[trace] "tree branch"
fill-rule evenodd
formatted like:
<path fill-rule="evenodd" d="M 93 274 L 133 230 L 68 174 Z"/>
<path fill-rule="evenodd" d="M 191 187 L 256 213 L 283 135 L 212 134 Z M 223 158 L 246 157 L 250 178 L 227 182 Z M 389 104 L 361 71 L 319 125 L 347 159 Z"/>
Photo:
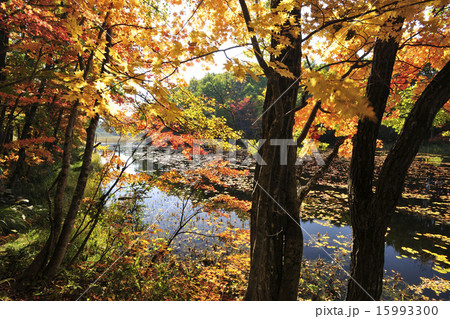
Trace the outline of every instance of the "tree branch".
<path fill-rule="evenodd" d="M 393 211 L 402 192 L 404 180 L 408 170 L 418 151 L 421 143 L 431 128 L 433 121 L 437 113 L 450 98 L 450 60 L 428 85 L 415 103 L 405 122 L 402 130 L 397 140 L 392 149 L 389 153 L 383 165 L 380 173 L 379 182 L 374 201 L 386 207 L 381 211 Z"/>
<path fill-rule="evenodd" d="M 317 113 L 317 112 L 321 106 L 321 102 L 320 100 L 316 102 L 309 116 L 309 117 L 304 126 L 301 133 L 296 142 L 297 142 L 297 146 L 299 147 L 306 137 L 309 130 L 314 120 Z"/>
<path fill-rule="evenodd" d="M 252 45 L 255 55 L 256 59 L 266 75 L 268 75 L 272 72 L 270 68 L 267 64 L 263 57 L 263 55 L 258 43 L 256 36 L 257 35 L 253 35 L 251 38 Z M 250 26 L 251 20 L 251 19 L 248 8 L 246 4 L 245 0 L 239 0 L 239 1 L 242 11 L 246 25 L 247 26 L 248 32 L 253 33 L 254 29 Z"/>
<path fill-rule="evenodd" d="M 299 196 L 299 202 L 302 203 L 305 198 L 308 194 L 313 186 L 317 183 L 318 179 L 322 177 L 325 172 L 327 171 L 335 157 L 339 154 L 338 153 L 340 147 L 346 139 L 348 137 L 341 137 L 337 141 L 331 154 L 329 154 L 325 161 L 325 165 L 322 166 L 309 180 L 305 186 L 301 187 L 300 193 Z"/>

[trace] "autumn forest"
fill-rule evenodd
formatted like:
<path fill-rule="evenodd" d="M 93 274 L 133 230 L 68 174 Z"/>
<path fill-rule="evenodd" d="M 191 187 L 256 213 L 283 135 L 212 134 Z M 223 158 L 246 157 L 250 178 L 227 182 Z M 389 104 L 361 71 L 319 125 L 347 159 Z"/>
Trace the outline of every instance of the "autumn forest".
<path fill-rule="evenodd" d="M 450 300 L 450 6 L 446 0 L 309 0 L 163 0 L 0 0 L 0 300 L 224 300 L 419 301 Z"/>

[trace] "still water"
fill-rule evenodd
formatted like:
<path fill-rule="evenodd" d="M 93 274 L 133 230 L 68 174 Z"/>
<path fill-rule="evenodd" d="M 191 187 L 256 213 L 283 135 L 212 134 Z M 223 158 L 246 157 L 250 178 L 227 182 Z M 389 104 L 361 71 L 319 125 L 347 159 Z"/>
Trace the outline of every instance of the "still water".
<path fill-rule="evenodd" d="M 404 281 L 409 284 L 419 284 L 421 281 L 420 277 L 432 278 L 436 276 L 450 280 L 450 273 L 443 274 L 433 269 L 436 262 L 432 256 L 423 252 L 424 249 L 443 254 L 450 260 L 449 251 L 442 249 L 436 250 L 436 240 L 416 235 L 430 233 L 450 237 L 450 225 L 443 223 L 437 223 L 431 219 L 410 214 L 398 213 L 392 218 L 386 238 L 385 253 L 385 271 L 389 276 L 394 271 L 402 276 Z M 173 243 L 176 251 L 183 254 L 186 250 L 199 249 L 206 249 L 217 242 L 213 235 L 221 232 L 227 227 L 249 229 L 249 221 L 231 212 L 227 212 L 222 216 L 208 214 L 202 211 L 201 205 L 195 204 L 188 198 L 167 194 L 154 186 L 146 195 L 142 203 L 145 208 L 145 222 L 149 224 L 155 224 L 169 235 L 175 232 L 179 224 L 190 219 L 183 230 L 190 234 L 195 233 L 209 234 L 206 236 L 195 236 L 186 243 L 185 239 L 193 236 L 184 236 L 180 234 Z M 304 258 L 311 260 L 319 258 L 330 261 L 337 257 L 339 258 L 339 263 L 346 272 L 349 268 L 349 253 L 343 255 L 342 251 L 336 248 L 341 247 L 349 248 L 352 229 L 342 221 L 333 224 L 319 219 L 310 219 L 301 222 L 305 242 L 304 253 Z M 145 171 L 147 167 L 146 161 L 137 161 L 128 169 L 130 173 L 138 171 Z M 429 297 L 436 298 L 436 294 L 427 288 L 423 293 Z M 401 247 L 408 247 L 419 252 L 415 255 L 407 252 Z M 450 296 L 450 292 L 446 292 L 437 298 L 447 300 Z M 121 156 L 125 159 L 129 156 L 128 152 L 122 152 Z"/>

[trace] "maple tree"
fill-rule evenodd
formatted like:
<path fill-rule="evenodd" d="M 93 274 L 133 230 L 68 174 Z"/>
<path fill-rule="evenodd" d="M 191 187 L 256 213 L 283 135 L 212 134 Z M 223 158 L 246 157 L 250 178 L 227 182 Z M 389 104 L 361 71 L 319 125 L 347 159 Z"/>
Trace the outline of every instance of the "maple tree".
<path fill-rule="evenodd" d="M 252 201 L 251 220 L 251 265 L 249 283 L 246 295 L 247 300 L 296 300 L 297 295 L 302 253 L 302 235 L 300 227 L 299 204 L 306 196 L 313 185 L 330 164 L 344 140 L 340 141 L 326 161 L 326 165 L 318 171 L 302 189 L 297 196 L 296 166 L 297 148 L 306 138 L 319 109 L 323 111 L 322 104 L 335 106 L 333 112 L 324 111 L 329 114 L 351 117 L 358 114 L 372 116 L 367 103 L 351 90 L 353 84 L 345 80 L 326 81 L 321 74 L 312 72 L 308 76 L 308 81 L 300 81 L 302 74 L 301 66 L 302 58 L 303 37 L 302 8 L 309 5 L 294 1 L 271 1 L 268 10 L 258 2 L 250 5 L 257 12 L 253 17 L 245 1 L 239 1 L 256 59 L 268 80 L 263 110 L 261 138 L 269 140 L 293 140 L 293 132 L 295 124 L 295 113 L 306 108 L 308 94 L 312 94 L 314 99 L 308 113 L 303 110 L 307 117 L 299 127 L 299 133 L 294 143 L 284 145 L 285 149 L 269 143 L 263 145 L 259 152 L 268 165 L 257 165 L 254 179 L 255 183 Z M 299 82 L 304 86 L 302 100 L 298 103 Z M 270 44 L 265 46 L 267 53 L 263 53 L 259 41 L 269 40 Z M 281 152 L 283 152 L 285 162 L 281 163 Z"/>
<path fill-rule="evenodd" d="M 181 44 L 187 33 L 180 20 L 174 20 L 172 24 L 167 23 L 169 12 L 156 2 L 148 1 L 89 1 L 80 3 L 76 1 L 16 1 L 1 2 L 1 15 L 8 18 L 1 21 L 2 46 L 1 83 L 1 147 L 4 156 L 1 161 L 6 168 L 2 177 L 13 187 L 26 172 L 25 167 L 49 164 L 61 158 L 61 170 L 47 194 L 50 212 L 51 232 L 46 244 L 25 272 L 22 281 L 31 281 L 41 275 L 51 279 L 56 274 L 66 253 L 88 178 L 96 131 L 100 118 L 118 132 L 126 134 L 135 134 L 149 126 L 143 118 L 150 116 L 163 116 L 165 124 L 171 125 L 179 113 L 175 104 L 168 99 L 169 84 L 165 88 L 162 82 L 183 61 L 188 62 L 194 53 L 184 50 Z M 66 211 L 67 184 L 71 170 L 71 158 L 74 148 L 83 144 L 82 162 L 76 186 Z M 152 101 L 146 105 L 145 112 L 132 104 L 137 87 L 141 87 L 152 96 Z M 216 125 L 222 125 L 223 121 L 215 120 Z M 178 29 L 174 34 L 167 30 Z M 173 5 L 179 5 L 180 1 L 174 1 Z"/>
<path fill-rule="evenodd" d="M 391 28 L 388 39 L 377 39 L 374 50 L 371 74 L 368 81 L 366 94 L 374 107 L 378 119 L 375 123 L 359 122 L 354 144 L 349 183 L 350 205 L 353 230 L 353 245 L 351 274 L 355 282 L 349 281 L 348 300 L 356 300 L 379 299 L 381 295 L 384 257 L 384 237 L 388 223 L 394 212 L 397 203 L 401 195 L 407 171 L 418 151 L 422 140 L 426 138 L 438 111 L 444 107 L 450 97 L 450 63 L 446 57 L 440 61 L 428 61 L 442 69 L 431 79 L 424 80 L 416 69 L 418 80 L 422 89 L 417 91 L 412 108 L 408 115 L 398 138 L 382 166 L 375 191 L 372 190 L 375 142 L 380 124 L 387 106 L 387 100 L 390 95 L 389 87 L 395 84 L 394 64 L 397 58 L 402 63 L 399 39 L 394 34 L 402 29 L 403 23 L 408 27 L 408 22 L 416 12 L 399 12 L 395 22 Z M 427 32 L 433 33 L 433 24 L 439 24 L 443 19 L 448 20 L 447 10 L 436 7 L 433 18 L 428 21 L 431 30 L 421 29 L 422 37 L 413 42 L 427 46 Z M 441 54 L 446 55 L 446 50 L 441 50 Z M 407 46 L 406 50 L 415 51 Z M 406 82 L 412 84 L 412 79 Z"/>
<path fill-rule="evenodd" d="M 371 185 L 371 158 L 377 144 L 377 133 L 384 111 L 389 85 L 377 82 L 380 76 L 391 77 L 387 61 L 393 62 L 397 56 L 398 44 L 387 45 L 388 41 L 395 42 L 403 35 L 402 49 L 413 59 L 421 51 L 430 52 L 429 59 L 420 67 L 402 58 L 402 65 L 412 65 L 415 72 L 399 70 L 394 87 L 397 97 L 416 77 L 422 89 L 430 82 L 419 73 L 427 62 L 442 68 L 448 46 L 438 28 L 446 28 L 444 23 L 447 9 L 442 1 L 379 1 L 373 4 L 355 1 L 319 1 L 315 2 L 289 1 L 251 2 L 239 1 L 240 15 L 232 25 L 244 21 L 248 32 L 242 36 L 242 43 L 250 42 L 255 57 L 268 82 L 263 110 L 261 137 L 266 140 L 283 139 L 292 140 L 294 127 L 294 115 L 297 111 L 297 145 L 284 145 L 287 150 L 287 165 L 282 165 L 280 159 L 281 147 L 266 142 L 258 152 L 268 165 L 257 165 L 252 203 L 251 230 L 251 266 L 249 283 L 246 298 L 271 300 L 286 299 L 296 299 L 296 295 L 301 254 L 301 238 L 294 164 L 296 155 L 295 149 L 306 136 L 318 137 L 317 131 L 309 128 L 322 124 L 331 129 L 336 129 L 339 136 L 350 137 L 356 133 L 357 116 L 367 118 L 360 121 L 356 142 L 360 138 L 367 142 L 355 145 L 370 145 L 370 152 L 364 147 L 356 147 L 353 154 L 354 163 L 351 178 L 350 190 L 356 185 Z M 380 271 L 383 261 L 382 250 L 376 248 L 373 260 L 366 263 L 378 267 L 376 272 L 372 272 L 362 264 L 357 263 L 354 255 L 352 268 L 353 280 L 349 281 L 349 299 L 358 298 L 351 295 L 360 281 L 369 291 L 369 295 L 379 298 L 379 286 L 374 290 L 367 287 L 381 283 Z M 358 228 L 372 224 L 363 222 L 357 217 L 367 206 L 355 209 L 354 204 L 361 201 L 351 199 L 353 225 L 355 230 L 354 245 L 354 254 L 362 251 L 358 245 Z M 231 58 L 225 67 L 237 76 L 242 76 L 246 71 L 253 72 L 243 62 Z M 407 161 L 401 161 L 397 150 L 386 163 L 403 163 L 402 174 L 414 156 L 409 155 Z M 327 65 L 314 69 L 306 58 L 309 54 L 319 56 Z M 442 86 L 439 91 L 442 95 L 436 105 L 439 109 L 446 101 L 447 88 Z M 228 3 L 227 13 L 236 14 L 236 4 Z M 397 199 L 404 175 L 398 182 L 384 185 L 396 185 Z M 300 201 L 313 182 L 314 177 L 301 192 Z M 381 218 L 378 213 L 371 216 L 386 223 L 389 214 Z M 407 140 L 416 143 L 423 138 L 419 134 Z M 298 103 L 297 97 L 300 85 L 303 91 L 303 99 Z M 351 153 L 351 145 L 348 141 L 342 153 Z M 373 273 L 376 278 L 363 278 L 367 272 Z M 364 230 L 384 236 L 382 231 Z M 372 93 L 363 94 L 365 88 L 373 89 Z M 372 127 L 371 133 L 364 131 L 364 126 Z M 371 82 L 379 83 L 379 92 Z M 301 69 L 302 61 L 306 60 L 305 69 Z M 440 60 L 433 60 L 434 56 L 442 55 Z M 434 112 L 430 110 L 429 117 L 434 119 Z M 373 76 L 368 75 L 372 65 Z M 406 32 L 401 32 L 404 23 Z M 362 161 L 357 154 L 367 159 Z M 394 211 L 394 204 L 388 211 Z M 379 198 L 380 206 L 384 202 Z M 446 81 L 439 79 L 439 84 Z M 391 204 L 397 200 L 391 199 Z"/>
<path fill-rule="evenodd" d="M 420 144 L 427 134 L 438 112 L 440 112 L 434 124 L 443 125 L 448 119 L 448 89 L 447 85 L 448 43 L 448 8 L 443 2 L 403 2 L 399 5 L 394 1 L 376 2 L 377 14 L 337 25 L 328 31 L 335 40 L 329 57 L 323 56 L 330 66 L 329 71 L 334 72 L 339 76 L 345 76 L 360 83 L 360 87 L 366 90 L 365 94 L 375 113 L 375 121 L 363 120 L 359 121 L 357 134 L 353 141 L 352 165 L 350 169 L 349 198 L 353 232 L 353 244 L 351 274 L 347 298 L 351 300 L 358 299 L 379 299 L 381 295 L 384 257 L 384 233 L 401 194 L 406 172 L 417 152 Z M 376 189 L 372 191 L 374 179 L 374 159 L 379 127 L 384 119 L 402 130 L 393 149 L 382 166 Z M 356 132 L 355 121 L 348 126 L 352 135 Z M 424 99 L 434 106 L 425 110 Z M 320 49 L 311 51 L 320 54 Z M 386 14 L 380 14 L 386 8 Z M 369 21 L 374 22 L 371 27 Z"/>
<path fill-rule="evenodd" d="M 146 132 L 155 142 L 182 148 L 186 157 L 192 156 L 195 139 L 237 139 L 242 135 L 231 129 L 217 108 L 216 101 L 228 110 L 235 123 L 247 126 L 261 122 L 261 138 L 268 141 L 257 151 L 267 164 L 256 164 L 251 212 L 251 253 L 249 281 L 245 298 L 249 300 L 297 300 L 303 243 L 300 225 L 300 204 L 337 155 L 352 155 L 350 178 L 350 207 L 354 232 L 351 273 L 353 279 L 349 281 L 348 299 L 380 298 L 386 225 L 393 213 L 408 168 L 436 115 L 440 125 L 448 119 L 448 5 L 443 1 L 378 1 L 373 4 L 355 0 L 301 1 L 297 0 L 239 1 L 154 1 L 126 0 L 103 1 L 1 0 L 0 6 L 0 151 L 3 181 L 10 187 L 18 187 L 41 167 L 47 172 L 57 169 L 59 173 L 45 196 L 49 202 L 50 236 L 19 282 L 33 281 L 42 276 L 51 279 L 56 275 L 66 257 L 71 240 L 84 232 L 74 230 L 82 205 L 99 198 L 84 198 L 95 144 L 95 132 L 100 122 L 125 136 Z M 223 54 L 228 58 L 225 69 L 244 82 L 223 83 L 219 76 L 216 83 L 193 93 L 181 87 L 185 84 L 180 71 L 198 59 L 212 64 L 214 54 Z M 328 130 L 334 130 L 338 141 L 322 167 L 303 185 L 298 185 L 296 161 L 299 149 L 309 138 L 316 141 Z M 226 183 L 219 177 L 237 175 L 224 164 L 215 162 L 198 169 L 164 175 L 161 180 L 214 192 L 213 184 L 225 187 Z M 381 121 L 403 127 L 399 139 L 383 165 L 376 191 L 372 191 L 375 150 Z M 238 91 L 247 83 L 266 87 L 261 117 L 256 117 L 255 107 L 260 107 L 244 93 L 234 102 L 227 95 L 228 88 Z M 104 206 L 105 197 L 101 197 L 80 221 L 87 234 L 73 260 L 78 257 L 95 229 Z M 103 170 L 103 182 L 132 183 L 145 177 L 131 177 L 115 167 L 125 164 L 116 155 Z M 229 58 L 223 44 L 247 49 L 246 54 L 255 58 L 256 64 L 247 59 Z M 215 197 L 216 202 L 223 202 L 228 207 L 246 210 L 249 204 L 223 194 Z M 73 192 L 68 185 L 74 171 L 72 155 L 81 150 L 81 163 Z M 216 278 L 227 276 L 216 269 L 201 278 L 218 296 L 218 280 L 208 281 L 208 274 Z M 92 217 L 92 224 L 83 224 L 88 215 Z M 293 141 L 280 145 L 275 140 Z M 233 270 L 231 275 L 242 276 Z"/>

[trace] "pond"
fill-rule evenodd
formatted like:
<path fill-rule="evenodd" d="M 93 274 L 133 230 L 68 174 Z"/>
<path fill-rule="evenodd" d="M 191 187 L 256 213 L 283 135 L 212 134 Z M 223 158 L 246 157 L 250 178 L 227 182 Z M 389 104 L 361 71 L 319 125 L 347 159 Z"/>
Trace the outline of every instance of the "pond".
<path fill-rule="evenodd" d="M 442 273 L 442 269 L 449 268 L 445 264 L 440 262 L 428 252 L 432 252 L 445 256 L 449 261 L 450 257 L 446 247 L 439 245 L 436 236 L 445 236 L 450 238 L 450 225 L 433 219 L 399 211 L 392 217 L 386 237 L 385 254 L 385 273 L 391 276 L 393 271 L 400 274 L 406 283 L 414 285 L 420 284 L 420 277 L 431 278 L 436 276 L 450 280 L 450 273 Z M 196 233 L 207 234 L 203 236 L 184 236 L 180 234 L 173 243 L 175 251 L 182 254 L 188 250 L 199 249 L 205 249 L 210 245 L 214 245 L 218 242 L 214 235 L 219 233 L 227 227 L 249 228 L 249 221 L 232 212 L 224 212 L 220 216 L 203 213 L 201 205 L 193 204 L 190 198 L 167 194 L 154 186 L 147 194 L 143 200 L 145 208 L 145 221 L 150 224 L 156 224 L 169 235 L 174 233 L 180 223 L 192 217 L 184 230 L 191 234 Z M 348 218 L 337 220 L 331 220 L 309 217 L 303 219 L 301 223 L 305 244 L 303 258 L 310 260 L 321 258 L 328 262 L 338 256 L 340 266 L 348 272 L 350 261 L 350 252 L 351 228 L 348 224 Z M 147 170 L 147 161 L 136 161 L 129 169 L 129 173 Z M 428 297 L 449 300 L 450 291 L 437 296 L 431 289 L 427 289 L 422 293 Z M 130 152 L 122 151 L 121 156 L 125 159 L 129 156 Z M 188 237 L 190 238 L 188 242 L 183 241 Z"/>

